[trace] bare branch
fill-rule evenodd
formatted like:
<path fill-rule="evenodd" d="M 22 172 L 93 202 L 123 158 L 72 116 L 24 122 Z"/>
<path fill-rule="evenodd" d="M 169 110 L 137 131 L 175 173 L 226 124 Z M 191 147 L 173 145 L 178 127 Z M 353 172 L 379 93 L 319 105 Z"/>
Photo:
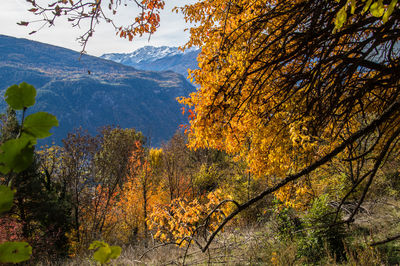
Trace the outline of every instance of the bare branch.
<path fill-rule="evenodd" d="M 388 243 L 392 241 L 394 241 L 398 239 L 400 239 L 400 233 L 399 235 L 391 236 L 393 237 L 388 237 L 387 239 L 380 241 L 371 243 L 370 246 L 376 246 Z"/>

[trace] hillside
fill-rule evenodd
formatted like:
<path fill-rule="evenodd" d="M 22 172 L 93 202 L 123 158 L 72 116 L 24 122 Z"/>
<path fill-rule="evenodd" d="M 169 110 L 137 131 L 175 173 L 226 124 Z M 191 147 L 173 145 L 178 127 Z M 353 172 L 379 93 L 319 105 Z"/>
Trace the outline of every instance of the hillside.
<path fill-rule="evenodd" d="M 61 126 L 55 130 L 53 136 L 47 141 L 54 141 L 58 143 L 74 128 L 81 126 L 93 133 L 100 127 L 107 125 L 118 125 L 124 128 L 133 127 L 141 131 L 152 139 L 152 145 L 158 145 L 164 140 L 168 140 L 177 129 L 185 120 L 180 111 L 180 106 L 176 101 L 176 97 L 186 95 L 195 89 L 188 83 L 184 77 L 171 71 L 161 72 L 153 72 L 137 70 L 131 67 L 95 57 L 84 55 L 80 60 L 80 54 L 74 51 L 42 43 L 0 35 L 0 86 L 2 95 L 8 86 L 25 81 L 35 86 L 38 90 L 37 104 L 34 109 L 50 112 L 58 117 Z M 6 104 L 2 103 L 1 108 L 3 112 Z"/>

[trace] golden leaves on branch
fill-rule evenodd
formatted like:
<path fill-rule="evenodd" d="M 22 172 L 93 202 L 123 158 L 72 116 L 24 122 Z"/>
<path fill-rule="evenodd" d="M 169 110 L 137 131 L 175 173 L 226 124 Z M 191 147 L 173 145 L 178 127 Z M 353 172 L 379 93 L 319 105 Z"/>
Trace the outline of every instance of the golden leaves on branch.
<path fill-rule="evenodd" d="M 350 17 L 355 14 L 356 8 L 358 4 L 358 6 L 363 5 L 362 12 L 361 10 L 361 15 L 369 11 L 369 14 L 373 16 L 378 18 L 382 18 L 382 23 L 386 23 L 393 12 L 397 4 L 398 0 L 391 0 L 390 5 L 385 5 L 382 0 L 362 0 L 362 4 L 360 0 L 347 0 L 344 6 L 338 11 L 334 21 L 335 25 L 334 32 L 341 29 L 346 23 L 348 20 L 349 7 L 350 9 Z M 336 2 L 341 2 L 338 0 L 336 0 Z"/>
<path fill-rule="evenodd" d="M 201 201 L 197 200 L 189 201 L 184 198 L 177 198 L 167 205 L 157 205 L 150 216 L 148 221 L 149 229 L 155 230 L 154 238 L 164 243 L 173 243 L 179 246 L 185 246 L 193 240 L 193 238 L 198 237 L 205 232 L 211 232 L 215 230 L 220 222 L 230 213 L 230 205 L 222 205 L 218 210 L 214 209 L 217 207 L 224 197 L 222 194 L 221 190 L 217 190 L 209 193 L 206 198 Z"/>
<path fill-rule="evenodd" d="M 251 1 L 204 0 L 180 9 L 185 16 L 186 21 L 196 25 L 190 28 L 191 38 L 185 47 L 198 46 L 203 49 L 198 57 L 199 69 L 189 71 L 190 77 L 199 85 L 197 90 L 188 97 L 180 98 L 180 103 L 187 105 L 195 115 L 190 118 L 189 143 L 190 148 L 210 148 L 221 149 L 246 162 L 252 173 L 274 185 L 284 178 L 306 167 L 329 153 L 344 140 L 367 125 L 395 100 L 398 94 L 398 79 L 396 79 L 398 54 L 392 49 L 397 41 L 398 16 L 394 16 L 398 10 L 397 0 L 299 1 L 271 0 Z M 316 195 L 330 189 L 329 182 L 341 179 L 339 174 L 318 181 L 318 175 L 327 168 L 306 177 L 319 189 L 301 182 L 294 184 L 279 196 L 283 200 L 288 192 L 291 202 L 296 194 L 307 201 L 307 195 Z M 369 141 L 383 132 L 368 132 L 367 136 L 355 144 L 370 147 Z M 337 155 L 326 168 L 338 165 L 349 154 L 345 151 Z M 371 154 L 382 148 L 385 138 L 367 152 Z M 388 122 L 385 126 L 387 136 L 391 134 L 393 124 Z"/>

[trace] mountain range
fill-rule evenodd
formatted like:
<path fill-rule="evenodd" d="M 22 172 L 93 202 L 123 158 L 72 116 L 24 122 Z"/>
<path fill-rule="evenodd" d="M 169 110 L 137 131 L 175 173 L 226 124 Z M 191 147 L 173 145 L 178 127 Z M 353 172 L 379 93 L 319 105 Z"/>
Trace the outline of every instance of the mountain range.
<path fill-rule="evenodd" d="M 100 57 L 106 59 L 142 70 L 159 71 L 163 71 L 170 70 L 180 74 L 187 78 L 188 75 L 187 69 L 198 69 L 197 58 L 200 50 L 195 48 L 186 49 L 184 52 L 177 47 L 160 46 L 162 47 L 145 46 L 136 50 L 131 53 L 112 53 L 103 55 Z"/>
<path fill-rule="evenodd" d="M 169 71 L 156 72 L 139 70 L 132 67 L 100 58 L 86 55 L 81 56 L 78 52 L 38 42 L 0 35 L 0 93 L 4 96 L 5 89 L 12 84 L 18 84 L 24 81 L 34 85 L 38 91 L 36 102 L 33 111 L 46 111 L 57 116 L 60 126 L 53 131 L 53 135 L 46 142 L 55 141 L 58 145 L 74 128 L 81 127 L 94 134 L 98 128 L 108 125 L 117 125 L 123 128 L 135 128 L 151 138 L 153 147 L 164 141 L 168 140 L 178 128 L 179 124 L 186 123 L 186 119 L 181 113 L 181 107 L 175 98 L 179 96 L 186 96 L 195 89 L 182 75 Z M 6 104 L 4 100 L 0 105 L 1 112 L 5 112 Z"/>

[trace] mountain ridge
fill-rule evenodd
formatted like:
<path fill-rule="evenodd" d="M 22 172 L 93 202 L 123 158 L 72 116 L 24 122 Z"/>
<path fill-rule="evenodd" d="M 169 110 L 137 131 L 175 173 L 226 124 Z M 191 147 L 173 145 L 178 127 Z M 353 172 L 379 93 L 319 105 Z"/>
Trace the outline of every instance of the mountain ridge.
<path fill-rule="evenodd" d="M 176 102 L 176 97 L 188 95 L 194 88 L 184 77 L 171 71 L 157 72 L 138 70 L 132 67 L 84 54 L 79 61 L 80 53 L 64 48 L 23 39 L 0 35 L 0 87 L 2 95 L 8 86 L 25 81 L 35 86 L 38 90 L 37 103 L 34 110 L 43 110 L 56 115 L 60 122 L 60 127 L 54 130 L 54 135 L 47 141 L 55 141 L 58 145 L 67 133 L 80 126 L 95 134 L 97 128 L 108 125 L 118 125 L 124 128 L 134 128 L 141 131 L 145 134 L 150 134 L 153 144 L 157 146 L 163 141 L 168 140 L 178 128 L 179 124 L 185 123 L 186 119 L 181 114 L 181 106 Z M 5 108 L 4 101 L 0 106 L 3 112 Z"/>
<path fill-rule="evenodd" d="M 159 71 L 163 71 L 170 70 L 180 74 L 186 77 L 188 76 L 187 69 L 198 69 L 197 59 L 200 49 L 194 48 L 186 49 L 184 52 L 177 47 L 162 46 L 158 47 L 150 46 L 146 46 L 129 53 L 113 53 L 103 54 L 100 58 L 106 59 L 142 70 Z"/>

